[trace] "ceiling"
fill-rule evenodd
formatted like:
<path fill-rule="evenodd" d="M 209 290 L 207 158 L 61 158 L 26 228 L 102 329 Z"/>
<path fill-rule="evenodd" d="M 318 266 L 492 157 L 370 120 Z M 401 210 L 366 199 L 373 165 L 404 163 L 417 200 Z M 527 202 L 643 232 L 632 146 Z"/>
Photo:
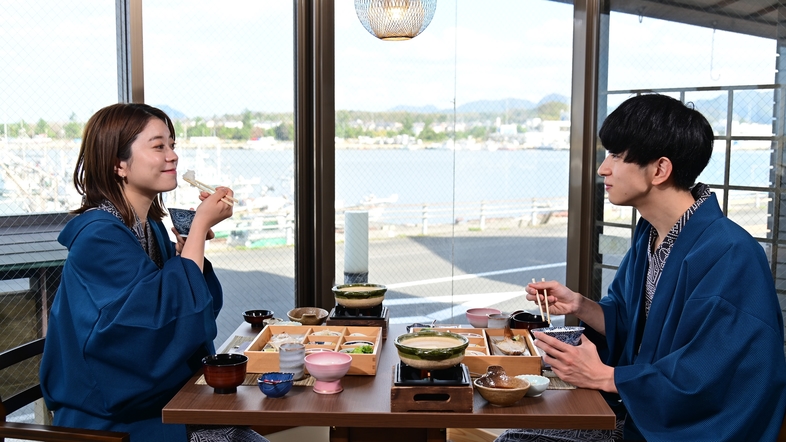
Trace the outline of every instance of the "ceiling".
<path fill-rule="evenodd" d="M 610 5 L 611 11 L 676 22 L 773 39 L 786 37 L 786 1 L 782 0 L 607 0 Z M 550 0 L 562 3 L 573 4 L 573 0 Z M 783 15 L 779 17 L 779 7 Z"/>
<path fill-rule="evenodd" d="M 781 0 L 610 0 L 612 11 L 671 21 L 738 33 L 773 39 L 786 36 L 786 4 Z M 779 7 L 784 15 L 779 17 Z"/>

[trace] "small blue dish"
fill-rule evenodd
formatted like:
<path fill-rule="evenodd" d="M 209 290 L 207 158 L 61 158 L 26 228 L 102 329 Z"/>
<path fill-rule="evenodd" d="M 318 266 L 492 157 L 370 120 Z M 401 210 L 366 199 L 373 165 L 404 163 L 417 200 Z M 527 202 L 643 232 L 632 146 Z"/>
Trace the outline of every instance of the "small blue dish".
<path fill-rule="evenodd" d="M 293 385 L 293 373 L 269 372 L 261 375 L 258 379 L 258 385 L 261 391 L 267 396 L 273 398 L 280 398 L 287 394 L 291 389 Z"/>

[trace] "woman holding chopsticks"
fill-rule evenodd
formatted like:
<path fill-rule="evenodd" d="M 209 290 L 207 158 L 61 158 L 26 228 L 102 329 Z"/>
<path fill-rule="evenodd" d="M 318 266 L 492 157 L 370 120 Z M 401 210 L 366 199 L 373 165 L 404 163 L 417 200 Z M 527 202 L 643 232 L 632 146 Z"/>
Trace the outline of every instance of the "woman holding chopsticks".
<path fill-rule="evenodd" d="M 166 214 L 161 194 L 177 187 L 177 161 L 174 126 L 163 111 L 143 104 L 115 104 L 99 110 L 86 124 L 73 178 L 77 190 L 83 195 L 83 202 L 57 239 L 69 252 L 51 310 L 40 374 L 41 385 L 47 406 L 54 412 L 55 425 L 131 433 L 131 440 L 171 442 L 189 440 L 265 440 L 246 428 L 198 429 L 189 434 L 185 426 L 161 423 L 161 409 L 201 366 L 201 358 L 215 352 L 213 341 L 217 333 L 215 320 L 223 304 L 222 288 L 209 261 L 204 258 L 205 240 L 213 237 L 211 227 L 232 215 L 232 206 L 221 200 L 233 194 L 229 188 L 217 188 L 214 194 L 202 191 L 188 240 L 173 245 L 161 220 Z"/>

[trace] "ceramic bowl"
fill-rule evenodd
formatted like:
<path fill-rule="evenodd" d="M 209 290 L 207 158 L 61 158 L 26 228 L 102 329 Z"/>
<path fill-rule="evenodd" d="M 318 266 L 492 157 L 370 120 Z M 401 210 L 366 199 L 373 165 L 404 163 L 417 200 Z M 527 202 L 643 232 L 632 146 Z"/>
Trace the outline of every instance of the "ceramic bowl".
<path fill-rule="evenodd" d="M 520 375 L 514 377 L 524 379 L 530 383 L 530 387 L 526 394 L 527 397 L 538 397 L 548 388 L 549 384 L 549 378 L 544 376 L 529 374 Z"/>
<path fill-rule="evenodd" d="M 554 337 L 561 341 L 575 346 L 579 344 L 585 327 L 577 326 L 564 326 L 562 327 L 550 327 L 533 329 L 532 332 L 541 332 Z"/>
<path fill-rule="evenodd" d="M 291 389 L 294 382 L 292 373 L 273 372 L 269 372 L 261 375 L 258 379 L 258 385 L 261 391 L 267 396 L 273 398 L 280 398 L 287 394 Z"/>
<path fill-rule="evenodd" d="M 425 329 L 417 332 L 402 334 L 395 339 L 395 345 L 398 350 L 398 354 L 402 362 L 412 367 L 424 370 L 436 370 L 449 368 L 459 364 L 463 359 L 470 340 L 466 337 L 455 333 Z"/>
<path fill-rule="evenodd" d="M 380 284 L 358 283 L 353 284 L 346 284 L 334 286 L 332 289 L 337 304 L 349 308 L 368 308 L 376 306 L 382 303 L 387 290 L 386 286 Z"/>
<path fill-rule="evenodd" d="M 488 317 L 488 329 L 503 329 L 509 326 L 510 317 L 510 313 L 503 312 L 498 314 L 490 314 Z"/>
<path fill-rule="evenodd" d="M 261 328 L 266 325 L 265 321 L 273 317 L 274 312 L 270 310 L 248 310 L 243 313 L 244 320 L 250 324 L 254 328 Z"/>
<path fill-rule="evenodd" d="M 488 323 L 489 315 L 495 314 L 499 314 L 502 312 L 500 310 L 492 308 L 471 308 L 466 311 L 466 316 L 469 322 L 473 327 L 478 328 L 488 328 Z"/>
<path fill-rule="evenodd" d="M 195 216 L 196 212 L 195 210 L 173 208 L 169 208 L 168 211 L 173 225 L 180 235 L 184 237 L 188 236 L 192 222 Z"/>
<path fill-rule="evenodd" d="M 527 380 L 514 377 L 510 379 L 510 385 L 505 388 L 493 387 L 486 386 L 482 384 L 482 379 L 478 378 L 473 383 L 475 387 L 479 392 L 483 398 L 487 400 L 491 405 L 499 407 L 505 407 L 510 406 L 522 399 L 530 388 L 530 384 Z"/>
<path fill-rule="evenodd" d="M 222 353 L 207 356 L 202 359 L 205 382 L 210 386 L 214 388 L 214 392 L 219 394 L 236 393 L 236 387 L 242 384 L 245 379 L 248 357 L 241 354 L 236 354 Z"/>
<path fill-rule="evenodd" d="M 549 325 L 547 321 L 540 315 L 536 315 L 528 312 L 514 312 L 510 318 L 510 327 L 516 329 L 525 329 L 530 330 L 538 328 L 547 328 Z"/>
<path fill-rule="evenodd" d="M 290 320 L 306 325 L 318 325 L 323 323 L 329 314 L 325 309 L 314 307 L 301 307 L 290 310 L 287 314 Z"/>
<path fill-rule="evenodd" d="M 340 380 L 348 372 L 353 358 L 350 354 L 331 351 L 323 352 L 310 353 L 305 356 L 305 367 L 309 374 L 315 378 L 313 390 L 317 393 L 324 394 L 334 394 L 343 391 Z"/>

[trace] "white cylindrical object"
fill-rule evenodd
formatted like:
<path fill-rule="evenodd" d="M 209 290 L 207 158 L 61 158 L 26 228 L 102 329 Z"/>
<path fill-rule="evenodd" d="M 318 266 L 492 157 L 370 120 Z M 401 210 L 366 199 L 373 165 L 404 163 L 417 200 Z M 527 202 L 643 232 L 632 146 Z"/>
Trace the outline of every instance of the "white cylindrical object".
<path fill-rule="evenodd" d="M 368 211 L 347 211 L 345 214 L 345 232 L 344 255 L 344 272 L 352 274 L 368 273 Z"/>
<path fill-rule="evenodd" d="M 279 370 L 284 373 L 293 373 L 293 380 L 301 380 L 304 376 L 305 364 L 304 360 L 305 354 L 305 345 L 300 343 L 285 343 L 280 345 L 279 350 Z"/>

